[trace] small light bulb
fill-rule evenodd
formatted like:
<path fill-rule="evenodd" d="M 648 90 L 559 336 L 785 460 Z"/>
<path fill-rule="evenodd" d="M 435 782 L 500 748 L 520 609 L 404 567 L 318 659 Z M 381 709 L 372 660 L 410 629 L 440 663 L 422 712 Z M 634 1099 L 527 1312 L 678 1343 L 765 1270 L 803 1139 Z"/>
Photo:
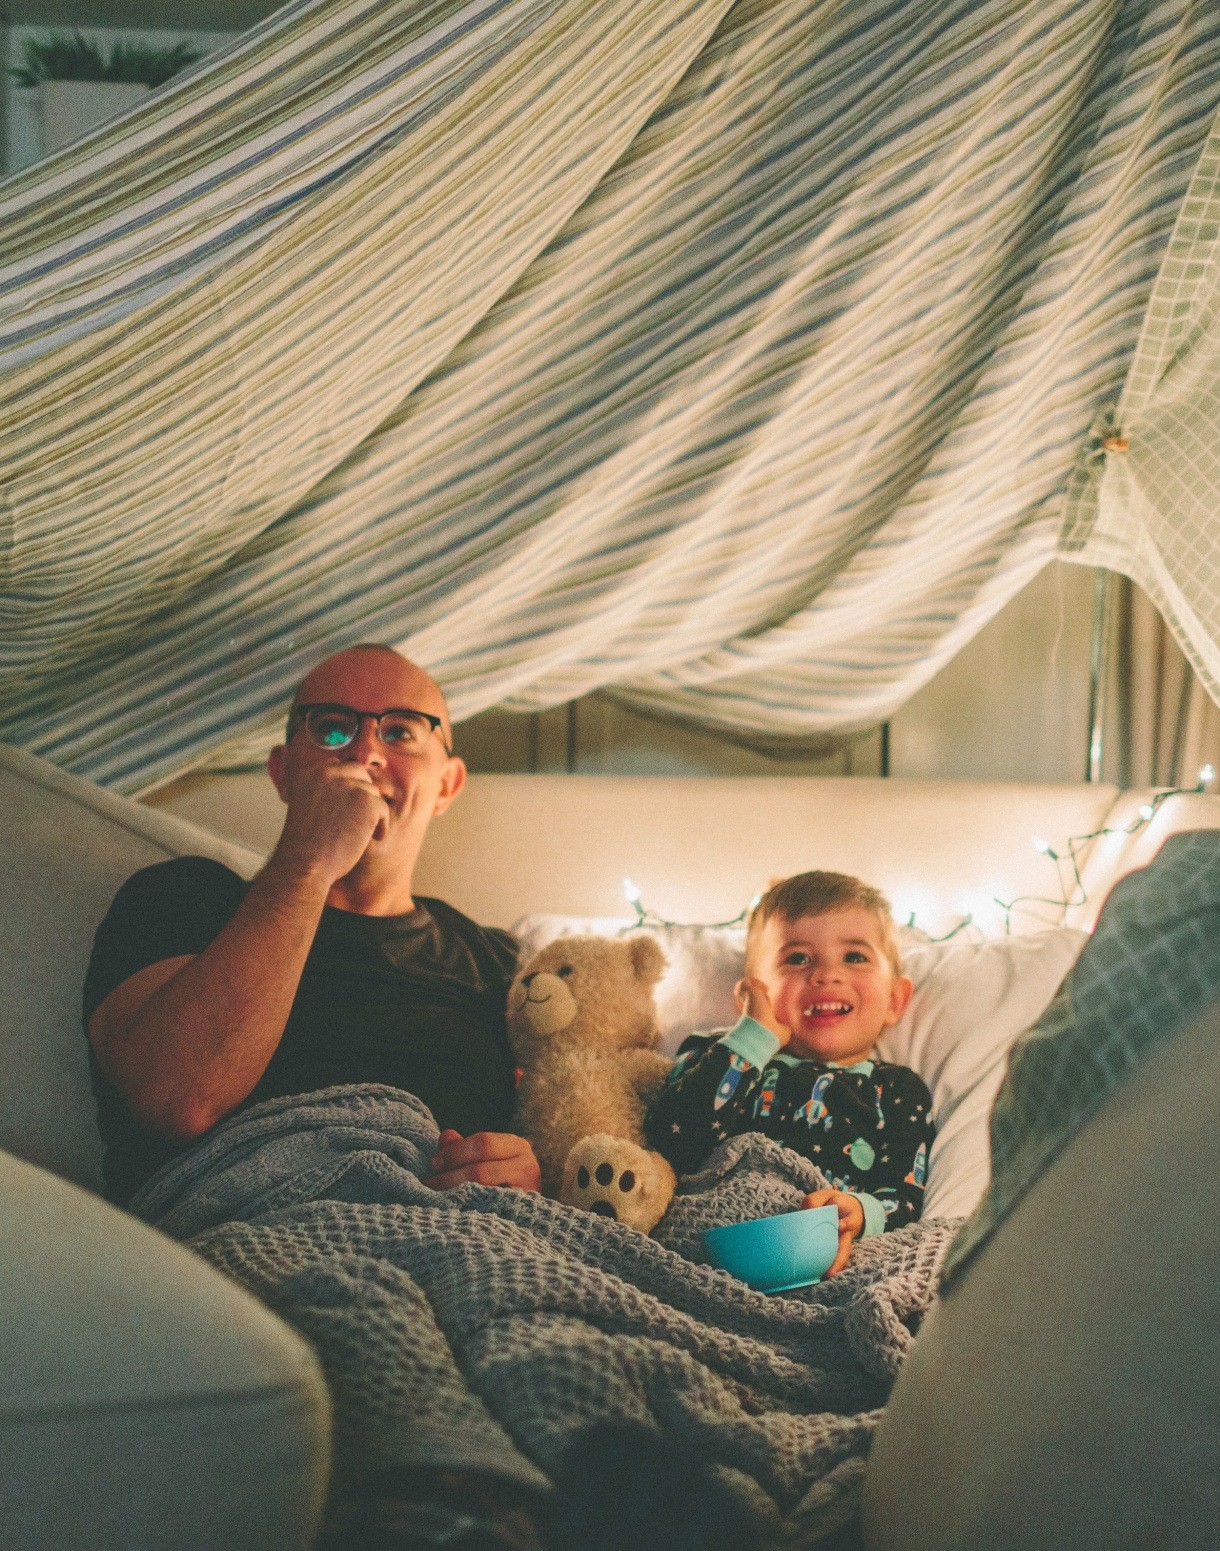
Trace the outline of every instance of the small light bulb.
<path fill-rule="evenodd" d="M 761 893 L 756 893 L 749 902 L 747 913 L 752 913 L 756 908 L 760 902 L 762 897 Z"/>
<path fill-rule="evenodd" d="M 1044 855 L 1049 854 L 1051 848 L 1049 842 L 1044 839 L 1037 837 L 1032 837 L 1032 845 L 1037 852 Z"/>
<path fill-rule="evenodd" d="M 628 902 L 634 905 L 639 903 L 641 895 L 639 888 L 628 878 L 623 878 L 623 892 L 625 897 Z"/>
<path fill-rule="evenodd" d="M 1139 807 L 1138 812 L 1141 819 L 1148 821 L 1152 819 L 1154 815 L 1154 808 L 1149 804 L 1144 804 Z"/>
<path fill-rule="evenodd" d="M 1215 770 L 1211 763 L 1207 763 L 1200 769 L 1198 778 L 1200 786 L 1208 786 L 1215 778 Z"/>

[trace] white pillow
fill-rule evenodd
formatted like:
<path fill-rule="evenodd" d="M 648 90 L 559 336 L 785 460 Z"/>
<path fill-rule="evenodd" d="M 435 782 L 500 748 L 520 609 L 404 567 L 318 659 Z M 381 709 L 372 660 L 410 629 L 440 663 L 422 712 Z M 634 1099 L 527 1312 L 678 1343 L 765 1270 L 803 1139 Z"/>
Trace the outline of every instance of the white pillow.
<path fill-rule="evenodd" d="M 904 951 L 904 968 L 916 984 L 910 1005 L 898 1024 L 883 1035 L 877 1046 L 880 1058 L 911 1067 L 925 1080 L 932 1094 L 937 1133 L 930 1157 L 923 1216 L 956 1217 L 972 1213 L 990 1181 L 989 1119 L 993 1101 L 1005 1074 L 1011 1045 L 1041 1016 L 1087 940 L 1087 934 L 1074 928 L 1057 927 L 976 943 L 932 944 Z"/>
<path fill-rule="evenodd" d="M 923 1078 L 931 1092 L 938 1133 L 931 1153 L 924 1216 L 968 1216 L 986 1190 L 990 1177 L 989 1116 L 1014 1041 L 1039 1018 L 1078 955 L 1088 935 L 1073 928 L 1057 927 L 1034 933 L 977 942 L 957 941 L 903 947 L 904 966 L 916 987 L 904 1018 L 878 1042 L 880 1058 L 909 1066 Z M 656 991 L 663 1052 L 671 1055 L 690 1032 L 732 1025 L 738 1016 L 732 991 L 743 970 L 745 928 L 677 925 L 640 927 L 634 919 L 538 915 L 523 918 L 513 929 L 522 942 L 522 963 L 548 942 L 561 935 L 619 935 L 645 929 L 658 939 L 670 964 Z"/>
<path fill-rule="evenodd" d="M 518 921 L 512 929 L 521 942 L 520 961 L 523 965 L 538 950 L 557 937 L 568 935 L 618 936 L 644 929 L 660 943 L 669 965 L 656 989 L 657 1016 L 661 1031 L 660 1051 L 672 1057 L 689 1033 L 733 1025 L 739 1016 L 733 992 L 744 965 L 745 927 L 658 925 L 641 928 L 635 918 L 584 917 L 533 914 Z"/>

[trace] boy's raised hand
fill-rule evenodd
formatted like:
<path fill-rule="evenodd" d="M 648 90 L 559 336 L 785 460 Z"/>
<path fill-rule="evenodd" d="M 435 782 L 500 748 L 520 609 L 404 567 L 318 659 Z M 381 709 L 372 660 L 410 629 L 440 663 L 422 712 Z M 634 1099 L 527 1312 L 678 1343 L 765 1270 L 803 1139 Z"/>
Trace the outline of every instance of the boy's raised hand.
<path fill-rule="evenodd" d="M 764 982 L 754 977 L 745 977 L 735 986 L 735 997 L 740 1011 L 766 1028 L 780 1040 L 781 1048 L 791 1039 L 791 1030 L 777 1019 L 769 991 Z"/>
<path fill-rule="evenodd" d="M 858 1197 L 851 1193 L 827 1188 L 813 1192 L 806 1196 L 802 1204 L 804 1209 L 834 1205 L 839 1211 L 839 1241 L 837 1254 L 825 1274 L 827 1278 L 835 1276 L 846 1266 L 855 1240 L 862 1233 L 865 1225 L 863 1206 Z"/>

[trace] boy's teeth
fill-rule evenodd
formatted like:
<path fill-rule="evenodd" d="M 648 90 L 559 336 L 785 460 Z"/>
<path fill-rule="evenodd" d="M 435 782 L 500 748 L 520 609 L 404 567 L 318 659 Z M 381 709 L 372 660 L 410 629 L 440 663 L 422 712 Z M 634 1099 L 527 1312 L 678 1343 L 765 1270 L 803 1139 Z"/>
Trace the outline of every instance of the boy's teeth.
<path fill-rule="evenodd" d="M 847 1013 L 851 1010 L 848 1004 L 840 1002 L 827 1002 L 815 1004 L 805 1010 L 808 1015 L 813 1015 L 831 1013 Z"/>

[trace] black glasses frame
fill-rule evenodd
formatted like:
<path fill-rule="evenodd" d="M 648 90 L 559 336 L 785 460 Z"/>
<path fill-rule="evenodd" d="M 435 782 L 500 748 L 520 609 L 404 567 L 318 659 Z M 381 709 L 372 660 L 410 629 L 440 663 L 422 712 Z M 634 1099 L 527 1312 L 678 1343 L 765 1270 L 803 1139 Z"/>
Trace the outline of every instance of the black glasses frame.
<path fill-rule="evenodd" d="M 348 747 L 359 735 L 359 725 L 366 720 L 372 720 L 377 730 L 378 741 L 382 741 L 380 735 L 380 726 L 383 718 L 394 715 L 416 717 L 428 722 L 431 731 L 437 733 L 447 756 L 452 757 L 452 749 L 445 739 L 442 719 L 437 715 L 408 707 L 390 707 L 379 713 L 363 711 L 343 703 L 320 702 L 296 705 L 292 708 L 291 719 L 294 724 L 302 726 L 309 712 L 343 713 L 358 718 L 358 729 L 352 740 L 339 747 Z M 384 747 L 393 748 L 391 743 Z"/>

